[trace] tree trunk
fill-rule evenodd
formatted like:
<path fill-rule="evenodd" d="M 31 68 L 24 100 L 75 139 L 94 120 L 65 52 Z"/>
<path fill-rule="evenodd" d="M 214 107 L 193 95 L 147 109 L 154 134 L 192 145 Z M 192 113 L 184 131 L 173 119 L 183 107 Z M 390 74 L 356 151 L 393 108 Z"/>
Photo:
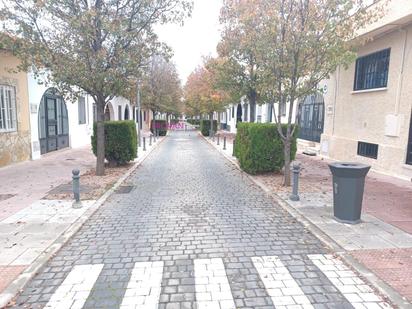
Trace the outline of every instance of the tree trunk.
<path fill-rule="evenodd" d="M 96 126 L 97 128 L 96 132 L 97 136 L 97 143 L 96 148 L 97 148 L 96 171 L 96 175 L 99 176 L 103 176 L 105 171 L 105 146 L 104 123 L 104 116 L 105 100 L 103 99 L 99 99 L 96 103 L 97 109 L 97 122 Z"/>
<path fill-rule="evenodd" d="M 213 122 L 213 112 L 211 112 L 209 117 L 210 119 L 210 125 L 209 136 L 212 137 L 213 137 L 214 133 Z"/>
<path fill-rule="evenodd" d="M 290 186 L 291 184 L 291 171 L 290 167 L 291 163 L 291 145 L 290 138 L 288 135 L 286 141 L 284 141 L 284 156 L 285 160 L 284 169 L 284 186 Z"/>
<path fill-rule="evenodd" d="M 156 139 L 157 136 L 157 132 L 156 121 L 156 114 L 154 110 L 153 113 L 153 133 Z"/>
<path fill-rule="evenodd" d="M 268 113 L 266 121 L 267 123 L 271 123 L 272 122 L 273 112 L 274 105 L 273 103 L 269 103 Z"/>
<path fill-rule="evenodd" d="M 252 90 L 249 96 L 250 114 L 249 122 L 253 122 L 252 123 L 256 121 L 256 104 L 257 98 L 256 91 Z"/>

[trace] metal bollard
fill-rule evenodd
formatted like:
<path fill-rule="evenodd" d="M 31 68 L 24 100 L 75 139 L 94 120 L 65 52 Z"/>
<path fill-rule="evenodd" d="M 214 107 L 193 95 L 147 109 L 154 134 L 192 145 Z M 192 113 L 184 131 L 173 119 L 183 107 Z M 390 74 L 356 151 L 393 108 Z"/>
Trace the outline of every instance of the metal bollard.
<path fill-rule="evenodd" d="M 150 135 L 149 138 L 149 146 L 152 146 L 152 135 Z"/>
<path fill-rule="evenodd" d="M 300 199 L 299 195 L 298 194 L 299 176 L 301 168 L 300 170 L 300 164 L 294 164 L 292 168 L 293 178 L 293 182 L 292 193 L 289 198 L 293 201 L 299 201 Z"/>
<path fill-rule="evenodd" d="M 220 145 L 220 135 L 217 135 L 217 145 Z"/>
<path fill-rule="evenodd" d="M 143 151 L 146 151 L 146 137 L 143 137 Z"/>
<path fill-rule="evenodd" d="M 224 136 L 223 143 L 223 150 L 226 150 L 226 136 Z"/>
<path fill-rule="evenodd" d="M 72 205 L 73 208 L 80 208 L 82 207 L 80 199 L 80 171 L 77 169 L 73 169 L 72 172 L 72 182 L 74 198 L 75 200 Z"/>
<path fill-rule="evenodd" d="M 233 143 L 232 156 L 235 156 L 235 140 L 234 138 Z"/>

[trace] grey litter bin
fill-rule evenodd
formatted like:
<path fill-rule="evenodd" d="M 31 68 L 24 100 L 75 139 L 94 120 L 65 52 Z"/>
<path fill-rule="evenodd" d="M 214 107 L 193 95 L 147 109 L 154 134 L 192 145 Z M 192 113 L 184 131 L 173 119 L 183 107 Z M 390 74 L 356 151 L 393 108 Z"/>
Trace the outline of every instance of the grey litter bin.
<path fill-rule="evenodd" d="M 365 178 L 370 168 L 370 166 L 364 164 L 340 162 L 341 163 L 336 163 L 328 164 L 333 176 L 333 184 L 334 216 L 337 221 L 351 224 L 355 224 L 360 222 L 362 204 L 364 189 Z"/>

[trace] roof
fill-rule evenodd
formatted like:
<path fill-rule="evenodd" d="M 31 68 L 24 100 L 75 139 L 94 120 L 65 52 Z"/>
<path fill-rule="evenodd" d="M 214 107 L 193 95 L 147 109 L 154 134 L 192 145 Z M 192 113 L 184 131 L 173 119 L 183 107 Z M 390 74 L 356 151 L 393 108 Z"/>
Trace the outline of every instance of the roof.
<path fill-rule="evenodd" d="M 367 26 L 359 32 L 359 37 L 362 38 L 364 37 L 373 38 L 380 36 L 406 26 L 412 23 L 412 0 L 388 0 L 387 4 L 385 7 L 385 11 L 382 17 L 381 17 L 375 22 Z M 372 8 L 377 5 L 383 4 L 387 0 L 378 0 L 370 7 Z"/>

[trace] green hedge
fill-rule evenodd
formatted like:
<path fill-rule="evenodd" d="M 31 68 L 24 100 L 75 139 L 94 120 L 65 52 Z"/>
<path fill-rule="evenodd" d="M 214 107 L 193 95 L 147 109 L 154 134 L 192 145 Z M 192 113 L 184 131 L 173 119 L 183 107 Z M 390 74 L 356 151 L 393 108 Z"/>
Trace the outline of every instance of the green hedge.
<path fill-rule="evenodd" d="M 198 119 L 187 119 L 186 121 L 190 124 L 197 126 L 200 126 L 200 121 L 202 120 Z"/>
<path fill-rule="evenodd" d="M 250 174 L 279 171 L 284 167 L 284 147 L 280 136 L 278 133 L 276 124 L 260 123 L 238 123 L 235 144 L 234 155 L 238 158 L 240 166 L 244 171 Z M 291 161 L 295 158 L 297 147 L 296 143 L 297 133 L 297 129 L 295 131 L 291 146 Z M 282 125 L 284 131 L 286 132 L 286 125 Z"/>
<path fill-rule="evenodd" d="M 156 131 L 157 131 L 159 136 L 166 136 L 167 132 L 168 125 L 166 120 L 160 120 L 156 119 L 155 122 L 156 127 Z M 150 130 L 153 134 L 155 133 L 154 130 L 153 125 L 154 127 L 154 120 L 152 120 L 150 126 Z"/>
<path fill-rule="evenodd" d="M 133 120 L 129 120 L 125 121 L 108 121 L 104 122 L 105 138 L 105 158 L 111 164 L 121 165 L 133 160 L 137 157 L 137 140 L 136 125 Z M 95 122 L 93 129 L 93 135 L 91 139 L 93 153 L 97 156 L 97 127 Z"/>
<path fill-rule="evenodd" d="M 209 136 L 210 126 L 210 120 L 201 120 L 200 123 L 200 130 L 203 136 Z M 217 131 L 217 120 L 213 120 L 213 132 L 216 133 Z"/>

